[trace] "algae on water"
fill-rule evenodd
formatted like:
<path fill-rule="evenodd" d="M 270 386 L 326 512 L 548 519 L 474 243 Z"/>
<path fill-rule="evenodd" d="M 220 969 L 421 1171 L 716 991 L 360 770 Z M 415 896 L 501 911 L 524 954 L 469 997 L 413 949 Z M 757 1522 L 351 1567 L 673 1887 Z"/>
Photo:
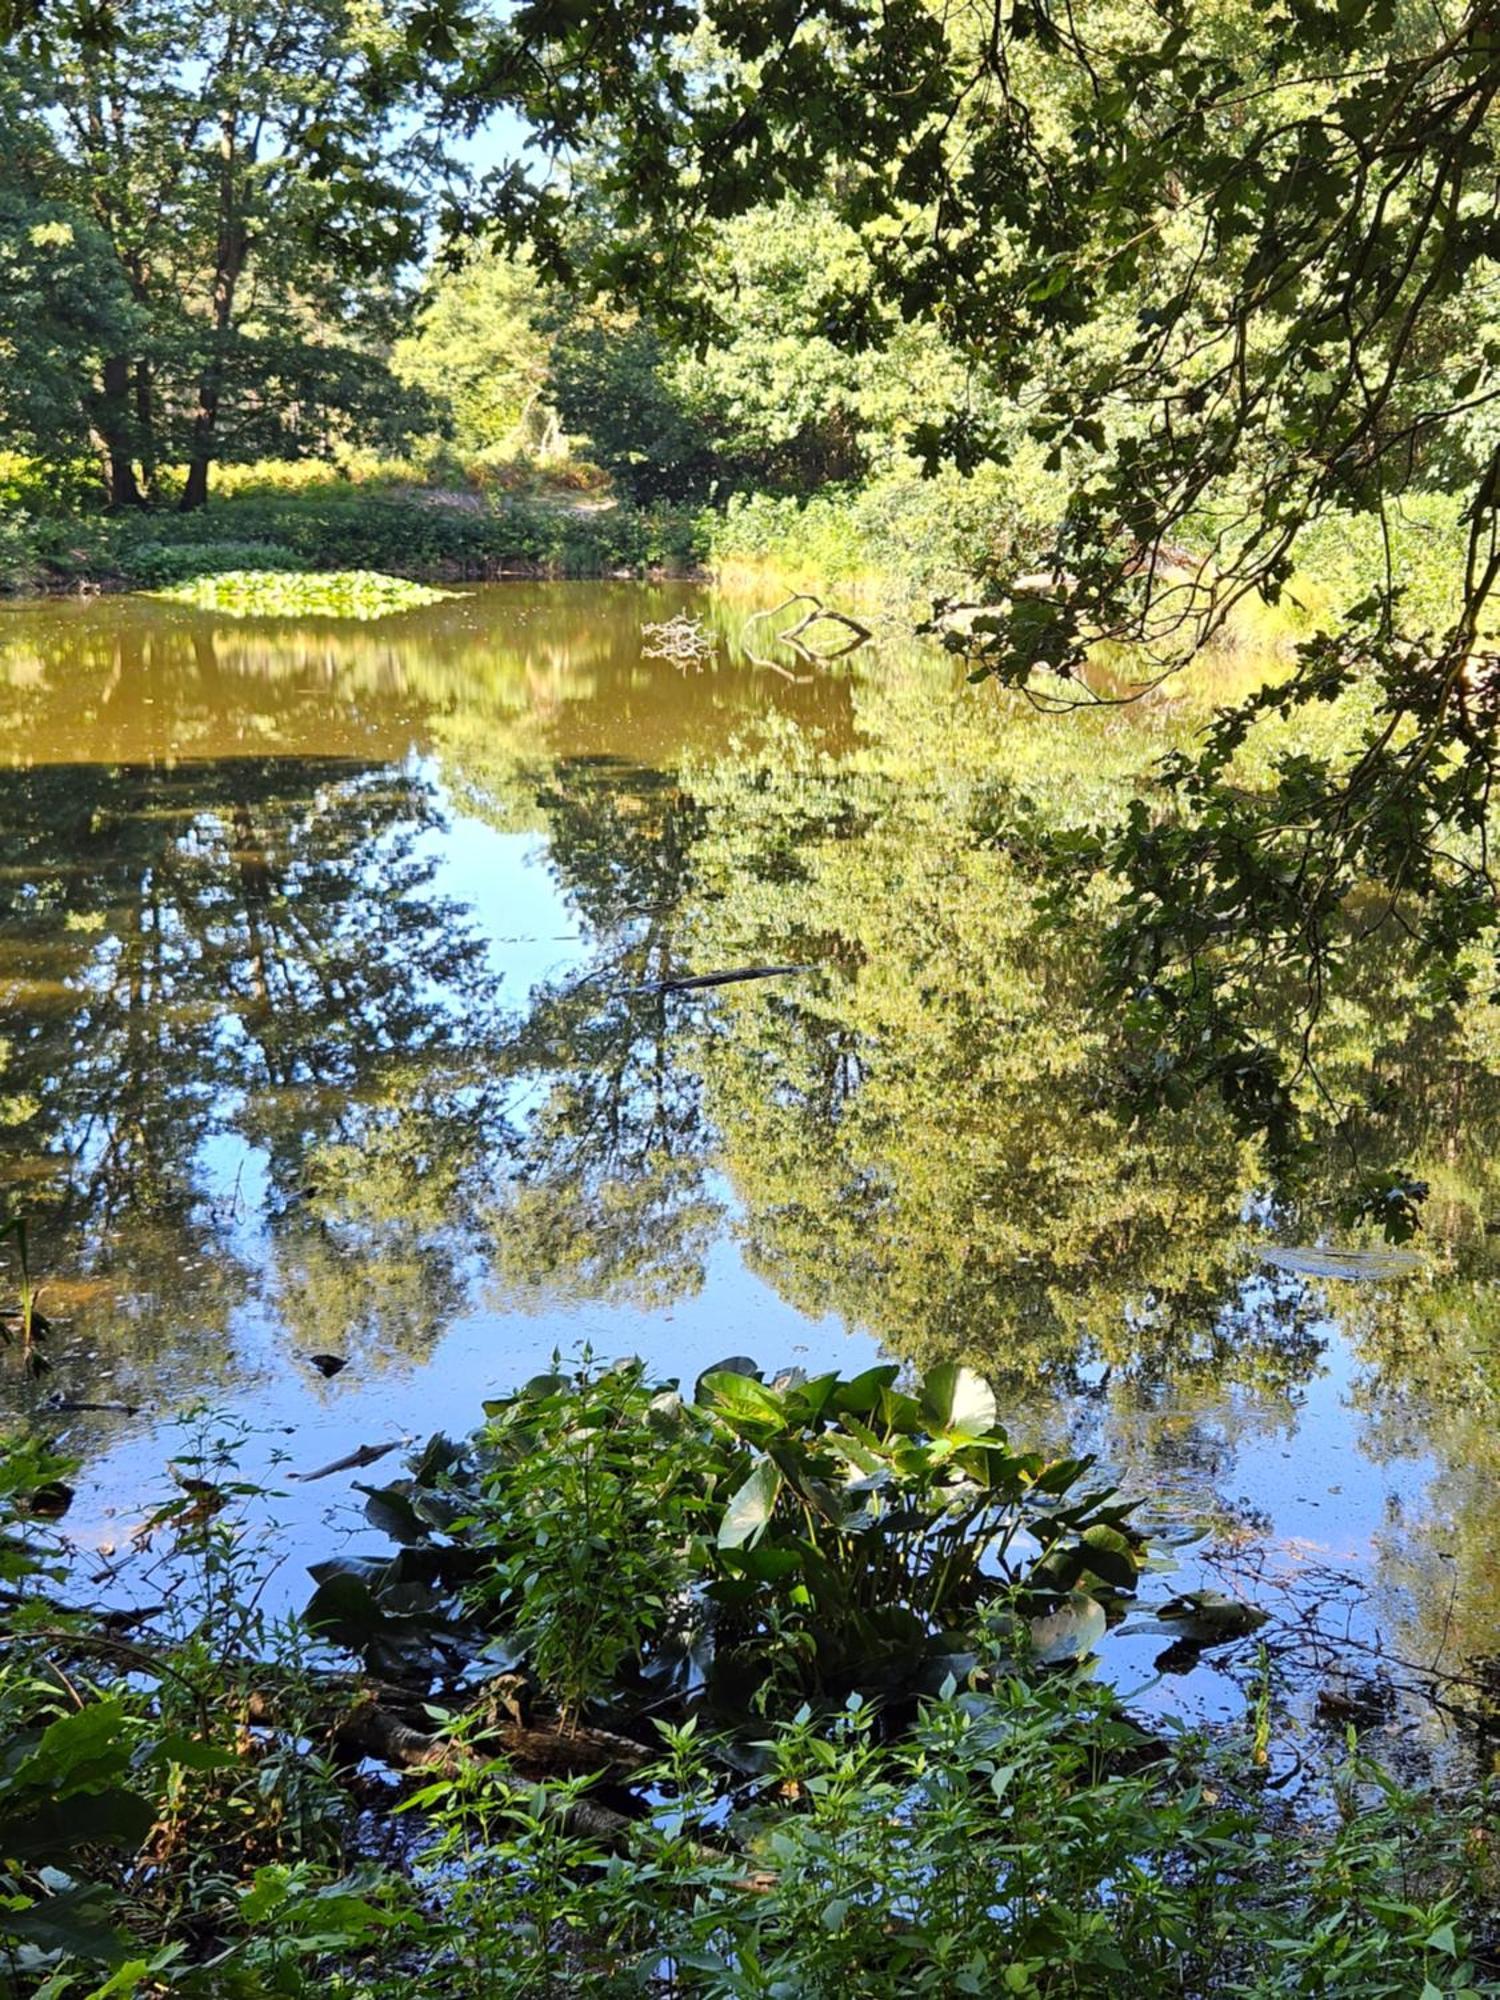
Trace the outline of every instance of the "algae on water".
<path fill-rule="evenodd" d="M 343 618 L 370 619 L 447 600 L 458 594 L 369 570 L 303 573 L 262 570 L 241 570 L 198 577 L 173 586 L 142 594 L 163 600 L 242 617 L 318 615 Z"/>

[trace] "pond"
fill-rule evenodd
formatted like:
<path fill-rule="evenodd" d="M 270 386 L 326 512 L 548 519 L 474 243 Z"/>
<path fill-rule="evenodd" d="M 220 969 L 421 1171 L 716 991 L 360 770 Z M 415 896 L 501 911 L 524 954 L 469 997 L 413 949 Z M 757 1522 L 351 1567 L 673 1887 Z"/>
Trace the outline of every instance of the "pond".
<path fill-rule="evenodd" d="M 584 1347 L 686 1377 L 726 1354 L 812 1368 L 961 1357 L 991 1377 L 1015 1437 L 1096 1450 L 1176 1549 L 1147 1597 L 1205 1583 L 1264 1601 L 1286 1648 L 1322 1670 L 1316 1630 L 1421 1666 L 1500 1652 L 1493 1549 L 1500 1041 L 1490 1015 L 1429 1021 L 1385 961 L 1335 1023 L 1331 1067 L 1376 1053 L 1412 1158 L 1434 1185 L 1416 1272 L 1373 1286 L 1275 1269 L 1264 1248 L 1326 1239 L 1337 1163 L 1294 1212 L 1269 1207 L 1255 1158 L 1208 1103 L 1144 1130 L 1118 1116 L 1107 1028 L 1088 1003 L 1088 936 L 1039 926 L 1011 831 L 1088 822 L 1193 722 L 1170 702 L 1139 713 L 1043 718 L 965 680 L 941 652 L 881 645 L 823 671 L 752 664 L 732 641 L 750 607 L 680 586 L 507 584 L 373 623 L 244 621 L 121 598 L 0 610 L 0 1122 L 5 1203 L 25 1219 L 52 1367 L 33 1383 L 0 1352 L 0 1398 L 83 1458 L 70 1532 L 107 1562 L 151 1504 L 194 1405 L 245 1426 L 244 1469 L 272 1484 L 286 1602 L 300 1601 L 302 1561 L 361 1526 L 352 1472 L 295 1481 L 360 1446 L 472 1428 L 483 1398 Z M 721 636 L 717 658 L 697 669 L 644 655 L 641 626 L 687 608 Z M 1141 1612 L 1109 1640 L 1116 1674 L 1147 1680 L 1166 1640 Z M 702 990 L 663 991 L 667 978 L 774 964 L 796 972 Z M 1243 1648 L 1193 1698 L 1231 1708 L 1253 1663 Z"/>

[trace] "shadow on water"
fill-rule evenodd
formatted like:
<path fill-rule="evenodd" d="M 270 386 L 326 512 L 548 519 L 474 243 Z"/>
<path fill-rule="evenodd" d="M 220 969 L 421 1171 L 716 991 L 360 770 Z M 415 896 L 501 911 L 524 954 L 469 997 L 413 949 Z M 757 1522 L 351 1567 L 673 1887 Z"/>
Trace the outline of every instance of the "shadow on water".
<path fill-rule="evenodd" d="M 1260 1587 L 1293 1593 L 1352 1577 L 1357 1631 L 1389 1625 L 1409 1652 L 1456 1659 L 1499 1646 L 1488 1520 L 1500 1379 L 1491 1223 L 1500 1213 L 1499 1014 L 1431 1002 L 1397 961 L 1370 956 L 1362 991 L 1327 1029 L 1322 1072 L 1336 1085 L 1375 1063 L 1382 1098 L 1355 1118 L 1366 1152 L 1421 1164 L 1435 1188 L 1419 1275 L 1372 1289 L 1265 1270 L 1259 1248 L 1325 1234 L 1342 1165 L 1331 1149 L 1292 1196 L 1272 1201 L 1263 1164 L 1211 1103 L 1141 1128 L 1121 1118 L 1112 1028 L 1091 1007 L 1088 927 L 1047 928 L 1033 904 L 1035 835 L 1098 817 L 1193 720 L 1180 709 L 1046 722 L 961 686 L 946 659 L 892 649 L 802 684 L 720 657 L 699 673 L 641 656 L 640 626 L 691 603 L 726 638 L 742 613 L 679 588 L 515 586 L 368 626 L 245 624 L 133 602 L 6 609 L 0 629 L 0 1186 L 27 1218 L 55 1329 L 50 1376 L 2 1393 L 37 1410 L 50 1395 L 143 1408 L 76 1419 L 98 1509 L 128 1505 L 164 1450 L 156 1421 L 202 1396 L 286 1432 L 318 1463 L 370 1437 L 466 1424 L 483 1394 L 583 1340 L 685 1374 L 731 1350 L 844 1366 L 876 1346 L 920 1365 L 960 1356 L 995 1379 L 1015 1432 L 1099 1450 L 1159 1515 L 1210 1537 L 1194 1576 L 1256 1568 Z M 794 965 L 800 974 L 686 995 L 661 989 L 677 973 Z M 1122 1657 L 1145 1669 L 1160 1642 L 1125 1630 Z M 298 1358 L 313 1349 L 349 1359 L 327 1383 Z"/>

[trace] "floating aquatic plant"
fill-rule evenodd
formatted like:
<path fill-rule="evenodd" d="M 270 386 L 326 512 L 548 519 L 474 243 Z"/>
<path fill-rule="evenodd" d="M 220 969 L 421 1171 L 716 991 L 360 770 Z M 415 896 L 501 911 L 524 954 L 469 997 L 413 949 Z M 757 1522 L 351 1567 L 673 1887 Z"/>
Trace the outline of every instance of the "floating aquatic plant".
<path fill-rule="evenodd" d="M 451 599 L 455 593 L 370 570 L 301 573 L 266 570 L 240 570 L 198 577 L 170 587 L 144 594 L 168 601 L 242 617 L 309 616 L 370 619 Z"/>

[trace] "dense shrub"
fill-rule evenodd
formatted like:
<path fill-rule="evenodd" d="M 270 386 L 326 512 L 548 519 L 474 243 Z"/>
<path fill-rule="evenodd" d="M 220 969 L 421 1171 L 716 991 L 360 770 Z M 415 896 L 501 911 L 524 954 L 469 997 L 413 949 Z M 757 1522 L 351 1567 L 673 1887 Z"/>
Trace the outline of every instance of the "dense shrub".
<path fill-rule="evenodd" d="M 234 569 L 376 569 L 415 578 L 470 581 L 516 570 L 579 576 L 654 568 L 691 569 L 703 553 L 698 523 L 685 512 L 609 505 L 587 507 L 541 499 L 452 504 L 418 491 L 399 492 L 325 480 L 302 490 L 248 489 L 198 512 L 40 517 L 18 512 L 0 518 L 0 589 L 83 582 L 129 587 L 153 587 Z"/>
<path fill-rule="evenodd" d="M 823 491 L 804 501 L 758 495 L 737 497 L 708 527 L 714 566 L 729 572 L 742 565 L 770 569 L 798 582 L 854 583 L 899 602 L 918 603 L 934 596 L 972 593 L 980 576 L 1020 557 L 1023 565 L 1031 563 L 1046 544 L 1056 507 L 1054 485 L 1041 474 L 1013 468 L 967 479 L 951 472 L 928 481 L 912 466 L 858 488 Z"/>
<path fill-rule="evenodd" d="M 245 569 L 268 570 L 296 570 L 302 565 L 296 551 L 286 545 L 262 541 L 228 540 L 198 544 L 148 543 L 130 551 L 131 581 L 142 587 L 166 587 L 201 577 L 221 575 Z"/>

